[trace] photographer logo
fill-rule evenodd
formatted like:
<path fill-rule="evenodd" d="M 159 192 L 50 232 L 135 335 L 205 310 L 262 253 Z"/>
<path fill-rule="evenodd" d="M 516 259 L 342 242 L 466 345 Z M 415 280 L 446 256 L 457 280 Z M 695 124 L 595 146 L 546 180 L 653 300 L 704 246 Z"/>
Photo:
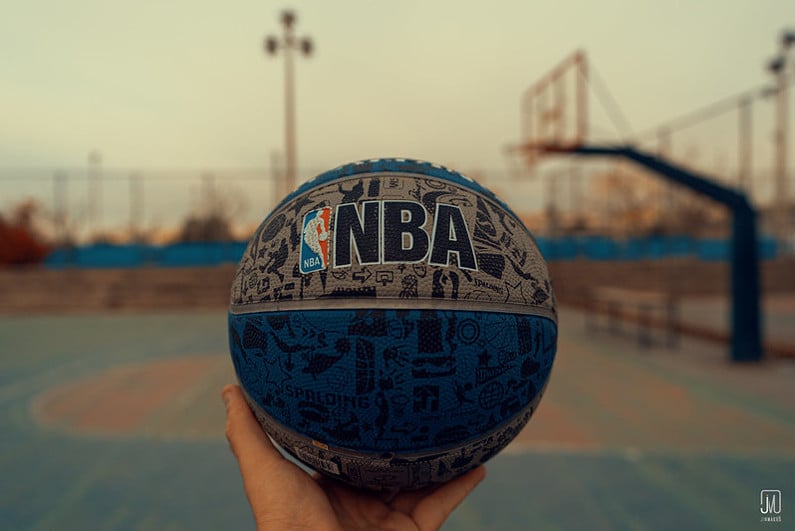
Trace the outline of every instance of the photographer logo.
<path fill-rule="evenodd" d="M 761 512 L 760 522 L 782 522 L 781 512 L 782 514 L 782 494 L 780 490 L 766 489 L 760 491 L 760 514 Z"/>

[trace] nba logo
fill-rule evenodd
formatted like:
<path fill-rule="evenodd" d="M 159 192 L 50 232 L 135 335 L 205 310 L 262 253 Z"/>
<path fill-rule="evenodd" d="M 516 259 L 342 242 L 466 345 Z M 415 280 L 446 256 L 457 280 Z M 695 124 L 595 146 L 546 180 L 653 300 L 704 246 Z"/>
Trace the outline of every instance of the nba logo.
<path fill-rule="evenodd" d="M 328 260 L 329 229 L 330 223 L 331 207 L 325 207 L 310 212 L 305 215 L 303 220 L 301 241 L 300 260 L 300 269 L 301 273 L 305 274 L 327 268 Z"/>

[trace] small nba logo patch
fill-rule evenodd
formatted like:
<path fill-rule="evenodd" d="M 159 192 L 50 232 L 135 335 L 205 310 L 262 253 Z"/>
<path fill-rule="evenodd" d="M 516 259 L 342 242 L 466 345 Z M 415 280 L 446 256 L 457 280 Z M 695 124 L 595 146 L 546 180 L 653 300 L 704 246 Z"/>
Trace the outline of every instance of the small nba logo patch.
<path fill-rule="evenodd" d="M 329 238 L 329 231 L 331 211 L 331 207 L 326 207 L 309 212 L 304 216 L 302 233 L 300 257 L 300 269 L 301 273 L 305 274 L 324 269 L 327 267 L 329 254 L 328 250 Z"/>

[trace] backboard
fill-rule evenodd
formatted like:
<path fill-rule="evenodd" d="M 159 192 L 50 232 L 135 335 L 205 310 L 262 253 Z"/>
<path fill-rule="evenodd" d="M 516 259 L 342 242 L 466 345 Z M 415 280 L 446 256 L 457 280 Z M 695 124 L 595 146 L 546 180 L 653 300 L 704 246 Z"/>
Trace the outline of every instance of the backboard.
<path fill-rule="evenodd" d="M 565 59 L 539 80 L 524 91 L 521 101 L 521 143 L 513 149 L 520 152 L 527 166 L 534 165 L 544 153 L 550 151 L 567 151 L 583 144 L 587 136 L 587 100 L 587 61 L 584 51 L 577 51 Z"/>

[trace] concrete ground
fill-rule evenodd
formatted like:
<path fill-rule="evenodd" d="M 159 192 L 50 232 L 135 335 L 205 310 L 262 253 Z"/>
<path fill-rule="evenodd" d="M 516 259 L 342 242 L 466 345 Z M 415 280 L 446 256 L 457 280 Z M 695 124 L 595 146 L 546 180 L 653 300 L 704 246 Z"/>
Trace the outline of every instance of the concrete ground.
<path fill-rule="evenodd" d="M 795 487 L 795 362 L 776 358 L 755 366 L 730 364 L 723 346 L 685 338 L 674 350 L 661 346 L 641 349 L 634 337 L 587 333 L 582 313 L 562 309 L 558 355 L 548 391 L 530 424 L 506 451 L 489 462 L 489 477 L 451 517 L 444 530 L 497 529 L 795 529 L 795 511 L 788 510 Z M 0 319 L 0 525 L 0 529 L 254 529 L 236 467 L 223 436 L 223 408 L 217 392 L 233 375 L 227 352 L 225 312 L 220 311 L 184 313 L 5 317 Z M 760 490 L 779 489 L 783 497 L 782 523 L 760 523 Z M 795 328 L 793 320 L 783 317 L 784 328 Z"/>

